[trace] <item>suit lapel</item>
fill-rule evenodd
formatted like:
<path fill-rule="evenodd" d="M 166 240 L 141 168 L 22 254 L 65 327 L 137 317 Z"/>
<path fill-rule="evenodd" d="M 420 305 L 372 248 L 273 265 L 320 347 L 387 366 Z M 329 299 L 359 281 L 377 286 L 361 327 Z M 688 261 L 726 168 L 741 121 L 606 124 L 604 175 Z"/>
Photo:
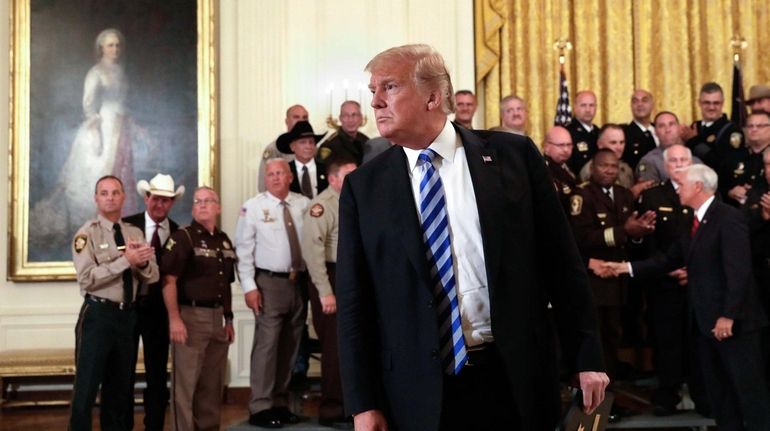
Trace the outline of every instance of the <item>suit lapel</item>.
<path fill-rule="evenodd" d="M 694 250 L 700 238 L 703 236 L 704 232 L 708 230 L 713 223 L 715 218 L 717 218 L 718 211 L 716 207 L 720 204 L 715 199 L 710 205 L 703 217 L 695 234 L 690 241 L 688 249 L 688 261 L 690 256 Z M 697 215 L 693 213 L 693 217 L 697 217 Z"/>
<path fill-rule="evenodd" d="M 486 141 L 466 130 L 455 126 L 461 137 L 465 151 L 470 174 L 475 194 L 484 250 L 484 256 L 490 288 L 494 288 L 494 282 L 497 278 L 497 268 L 499 268 L 503 245 L 503 237 L 495 232 L 496 221 L 506 219 L 501 203 L 506 192 L 502 189 L 501 170 L 495 149 L 490 147 Z"/>
<path fill-rule="evenodd" d="M 402 148 L 393 148 L 384 169 L 395 174 L 389 176 L 392 180 L 392 187 L 389 187 L 391 207 L 394 213 L 392 219 L 397 221 L 399 234 L 405 252 L 420 278 L 430 287 L 429 269 L 427 263 L 426 250 L 423 240 L 423 234 L 420 224 L 409 175 L 407 158 Z"/>

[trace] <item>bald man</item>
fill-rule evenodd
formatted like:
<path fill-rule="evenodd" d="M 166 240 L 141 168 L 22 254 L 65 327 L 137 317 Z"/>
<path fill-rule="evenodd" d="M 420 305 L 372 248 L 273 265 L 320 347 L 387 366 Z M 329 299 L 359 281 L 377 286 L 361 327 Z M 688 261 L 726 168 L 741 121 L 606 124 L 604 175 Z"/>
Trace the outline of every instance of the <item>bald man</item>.
<path fill-rule="evenodd" d="M 574 115 L 570 123 L 567 127 L 572 137 L 573 145 L 573 150 L 568 165 L 573 172 L 579 173 L 584 165 L 589 162 L 597 150 L 597 142 L 599 135 L 599 127 L 592 122 L 596 114 L 596 96 L 591 90 L 585 90 L 577 93 L 575 98 Z"/>
<path fill-rule="evenodd" d="M 567 163 L 572 153 L 572 139 L 568 130 L 561 126 L 553 126 L 546 134 L 543 145 L 544 158 L 556 190 L 560 197 L 565 207 L 568 205 L 570 195 L 577 186 L 577 179 L 574 173 L 570 169 Z"/>
<path fill-rule="evenodd" d="M 635 169 L 642 158 L 649 152 L 657 147 L 658 141 L 652 121 L 652 113 L 654 106 L 654 100 L 653 96 L 649 91 L 642 89 L 636 89 L 631 96 L 631 107 L 633 118 L 631 122 L 623 126 L 626 139 L 626 146 L 622 158 L 630 167 Z"/>

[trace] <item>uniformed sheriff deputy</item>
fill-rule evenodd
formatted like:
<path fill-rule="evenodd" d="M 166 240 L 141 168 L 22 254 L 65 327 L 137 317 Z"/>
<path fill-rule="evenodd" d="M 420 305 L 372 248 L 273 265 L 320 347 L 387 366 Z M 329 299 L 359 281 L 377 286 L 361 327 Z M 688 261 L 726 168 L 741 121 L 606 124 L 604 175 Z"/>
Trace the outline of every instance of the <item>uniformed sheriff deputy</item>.
<path fill-rule="evenodd" d="M 703 85 L 700 91 L 698 101 L 702 115 L 702 119 L 693 123 L 690 127 L 682 127 L 682 138 L 686 141 L 686 145 L 692 150 L 693 156 L 700 158 L 704 163 L 719 173 L 721 172 L 723 161 L 733 152 L 744 146 L 743 135 L 723 113 L 724 96 L 722 88 L 716 83 L 710 82 Z"/>
<path fill-rule="evenodd" d="M 356 169 L 356 161 L 351 157 L 341 156 L 327 159 L 327 168 L 329 187 L 311 201 L 309 210 L 305 217 L 301 238 L 302 252 L 312 283 L 309 289 L 313 323 L 321 345 L 321 390 L 322 394 L 319 409 L 319 424 L 332 427 L 336 423 L 345 422 L 337 346 L 336 303 L 334 287 L 339 221 L 339 196 L 345 176 Z"/>
<path fill-rule="evenodd" d="M 75 235 L 72 246 L 73 258 L 81 294 L 84 298 L 75 330 L 76 340 L 75 362 L 76 370 L 70 416 L 69 430 L 91 430 L 91 414 L 99 386 L 102 385 L 100 417 L 101 430 L 130 430 L 132 387 L 131 381 L 133 350 L 133 336 L 136 317 L 133 307 L 135 294 L 140 282 L 152 283 L 158 280 L 158 270 L 153 249 L 145 240 L 141 230 L 120 220 L 125 195 L 122 182 L 112 175 L 99 178 L 95 187 L 95 201 L 99 216 L 84 224 Z"/>
<path fill-rule="evenodd" d="M 723 164 L 723 168 L 719 175 L 719 189 L 722 194 L 724 201 L 737 206 L 746 202 L 748 192 L 755 183 L 759 183 L 763 180 L 764 170 L 763 158 L 762 154 L 764 150 L 770 147 L 770 114 L 763 111 L 754 111 L 746 119 L 747 145 L 729 153 Z"/>
<path fill-rule="evenodd" d="M 300 287 L 307 279 L 299 241 L 304 216 L 310 200 L 298 193 L 288 191 L 293 178 L 286 160 L 276 158 L 267 161 L 265 177 L 267 190 L 244 203 L 238 219 L 235 236 L 239 276 L 247 306 L 253 310 L 256 324 L 251 357 L 251 397 L 249 403 L 249 423 L 256 426 L 275 428 L 288 423 L 296 423 L 303 419 L 288 410 L 288 385 L 306 315 L 306 306 Z"/>
<path fill-rule="evenodd" d="M 599 135 L 599 127 L 592 123 L 596 113 L 596 95 L 590 90 L 580 91 L 576 94 L 574 110 L 574 116 L 567 128 L 572 137 L 573 146 L 573 150 L 568 164 L 572 172 L 578 175 L 582 168 L 593 156 L 597 150 L 597 142 Z"/>
<path fill-rule="evenodd" d="M 547 132 L 544 140 L 543 149 L 545 161 L 547 167 L 555 188 L 565 208 L 569 206 L 569 198 L 577 186 L 577 179 L 574 173 L 570 169 L 567 163 L 571 156 L 573 149 L 572 139 L 568 130 L 561 126 L 554 126 Z"/>
<path fill-rule="evenodd" d="M 221 213 L 218 194 L 210 187 L 199 187 L 194 194 L 191 224 L 175 232 L 168 241 L 162 260 L 162 271 L 164 275 L 163 295 L 169 317 L 169 336 L 172 343 L 173 368 L 172 379 L 172 424 L 174 430 L 219 430 L 222 397 L 227 359 L 228 346 L 234 339 L 233 317 L 230 285 L 234 280 L 236 255 L 228 235 L 216 227 L 217 216 Z"/>
<path fill-rule="evenodd" d="M 599 149 L 592 160 L 590 181 L 579 186 L 570 199 L 570 219 L 575 237 L 586 265 L 589 269 L 589 283 L 593 291 L 608 373 L 613 377 L 617 367 L 617 349 L 619 340 L 620 310 L 626 298 L 626 281 L 615 278 L 601 278 L 608 275 L 598 266 L 598 260 L 627 260 L 626 243 L 632 238 L 640 238 L 653 230 L 655 214 L 651 211 L 640 216 L 634 214 L 634 198 L 629 190 L 616 184 L 619 168 L 619 159 L 615 153 L 608 149 Z"/>

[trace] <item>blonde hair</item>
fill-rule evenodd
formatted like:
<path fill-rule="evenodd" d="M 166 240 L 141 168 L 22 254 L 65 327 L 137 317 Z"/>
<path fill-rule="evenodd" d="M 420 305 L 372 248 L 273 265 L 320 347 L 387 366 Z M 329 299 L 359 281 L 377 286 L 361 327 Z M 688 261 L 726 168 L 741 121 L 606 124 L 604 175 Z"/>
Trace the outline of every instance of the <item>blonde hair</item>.
<path fill-rule="evenodd" d="M 365 71 L 372 73 L 394 63 L 405 65 L 411 68 L 410 73 L 416 87 L 420 90 L 434 91 L 438 90 L 442 98 L 441 105 L 443 113 L 449 115 L 455 111 L 455 101 L 452 83 L 443 58 L 435 49 L 425 44 L 410 44 L 391 48 L 376 55 L 365 67 Z"/>

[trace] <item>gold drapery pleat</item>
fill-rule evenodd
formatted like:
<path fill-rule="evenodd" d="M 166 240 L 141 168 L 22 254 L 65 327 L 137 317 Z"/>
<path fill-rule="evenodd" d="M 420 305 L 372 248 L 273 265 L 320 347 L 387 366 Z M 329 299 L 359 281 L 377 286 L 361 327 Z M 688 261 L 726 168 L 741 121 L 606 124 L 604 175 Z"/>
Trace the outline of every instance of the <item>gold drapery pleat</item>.
<path fill-rule="evenodd" d="M 476 90 L 483 91 L 485 112 L 484 125 L 489 128 L 499 125 L 499 99 L 508 94 L 517 94 L 527 101 L 529 113 L 528 132 L 535 142 L 541 143 L 544 132 L 552 125 L 558 94 L 558 54 L 553 48 L 554 41 L 560 38 L 570 39 L 574 47 L 568 54 L 566 68 L 572 104 L 577 90 L 592 89 L 598 96 L 596 123 L 627 122 L 631 119 L 630 96 L 635 88 L 649 89 L 656 98 L 655 111 L 667 110 L 675 112 L 685 124 L 698 118 L 697 94 L 702 83 L 717 81 L 726 92 L 725 112 L 729 113 L 732 81 L 732 51 L 729 41 L 738 34 L 749 42 L 741 57 L 745 87 L 758 83 L 770 84 L 770 10 L 764 0 L 542 0 L 535 2 L 524 0 L 475 0 Z"/>

